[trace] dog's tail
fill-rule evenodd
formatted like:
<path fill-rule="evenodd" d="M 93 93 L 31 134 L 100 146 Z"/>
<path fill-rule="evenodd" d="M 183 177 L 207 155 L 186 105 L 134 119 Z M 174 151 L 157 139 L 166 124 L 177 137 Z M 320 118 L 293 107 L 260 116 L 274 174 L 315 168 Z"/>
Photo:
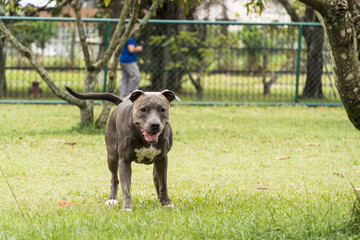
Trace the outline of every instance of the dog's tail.
<path fill-rule="evenodd" d="M 87 99 L 100 100 L 104 100 L 109 101 L 117 105 L 118 105 L 122 102 L 123 102 L 121 98 L 111 93 L 79 93 L 66 86 L 65 85 L 66 90 L 72 95 L 77 98 L 82 99 Z"/>

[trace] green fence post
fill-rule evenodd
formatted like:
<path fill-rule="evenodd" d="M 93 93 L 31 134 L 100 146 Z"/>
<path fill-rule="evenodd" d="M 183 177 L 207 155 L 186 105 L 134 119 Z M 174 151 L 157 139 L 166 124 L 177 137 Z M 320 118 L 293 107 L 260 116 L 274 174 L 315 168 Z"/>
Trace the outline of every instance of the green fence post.
<path fill-rule="evenodd" d="M 296 81 L 295 98 L 295 103 L 299 103 L 299 82 L 300 72 L 301 54 L 301 48 L 302 30 L 302 25 L 299 25 L 298 42 L 298 50 L 297 57 L 296 74 Z"/>
<path fill-rule="evenodd" d="M 105 51 L 106 51 L 109 45 L 110 29 L 110 21 L 107 21 L 106 25 L 106 29 L 105 44 Z M 104 79 L 103 92 L 106 92 L 107 90 L 107 77 L 108 65 L 106 64 L 104 68 Z"/>

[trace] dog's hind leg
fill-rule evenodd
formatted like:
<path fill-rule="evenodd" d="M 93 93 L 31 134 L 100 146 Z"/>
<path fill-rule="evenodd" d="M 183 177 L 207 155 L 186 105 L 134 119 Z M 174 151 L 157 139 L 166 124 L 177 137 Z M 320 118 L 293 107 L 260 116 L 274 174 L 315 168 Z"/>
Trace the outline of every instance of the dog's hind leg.
<path fill-rule="evenodd" d="M 125 210 L 131 210 L 132 206 L 131 193 L 130 195 L 131 183 L 131 176 L 132 172 L 131 167 L 131 162 L 126 162 L 121 159 L 119 161 L 119 168 L 120 178 L 122 190 L 123 201 L 123 205 L 122 209 Z"/>
<path fill-rule="evenodd" d="M 111 181 L 111 188 L 109 197 L 107 201 L 106 202 L 107 205 L 117 204 L 117 195 L 119 182 L 118 175 L 118 168 L 119 170 L 118 162 L 118 158 L 117 154 L 111 154 L 109 151 L 108 153 L 108 167 L 112 174 Z"/>

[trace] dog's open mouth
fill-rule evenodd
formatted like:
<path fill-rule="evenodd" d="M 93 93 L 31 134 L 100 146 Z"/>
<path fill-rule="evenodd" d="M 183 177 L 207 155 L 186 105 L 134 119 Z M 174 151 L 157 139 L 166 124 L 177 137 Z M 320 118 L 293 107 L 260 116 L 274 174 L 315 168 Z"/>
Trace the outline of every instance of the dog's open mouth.
<path fill-rule="evenodd" d="M 137 125 L 142 133 L 146 141 L 150 143 L 157 143 L 160 135 L 161 135 L 162 132 L 161 131 L 159 132 L 148 132 L 142 128 L 142 127 L 138 122 Z"/>

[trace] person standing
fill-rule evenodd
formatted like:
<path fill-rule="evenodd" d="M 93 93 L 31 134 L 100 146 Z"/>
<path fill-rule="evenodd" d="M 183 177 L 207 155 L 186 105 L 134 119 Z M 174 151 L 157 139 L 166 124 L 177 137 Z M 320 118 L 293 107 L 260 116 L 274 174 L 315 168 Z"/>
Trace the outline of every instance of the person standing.
<path fill-rule="evenodd" d="M 119 59 L 122 71 L 122 75 L 120 87 L 120 98 L 124 98 L 139 87 L 139 83 L 141 78 L 140 71 L 137 62 L 138 52 L 141 52 L 143 49 L 143 47 L 137 44 L 134 37 L 131 37 L 127 42 L 124 47 Z"/>

